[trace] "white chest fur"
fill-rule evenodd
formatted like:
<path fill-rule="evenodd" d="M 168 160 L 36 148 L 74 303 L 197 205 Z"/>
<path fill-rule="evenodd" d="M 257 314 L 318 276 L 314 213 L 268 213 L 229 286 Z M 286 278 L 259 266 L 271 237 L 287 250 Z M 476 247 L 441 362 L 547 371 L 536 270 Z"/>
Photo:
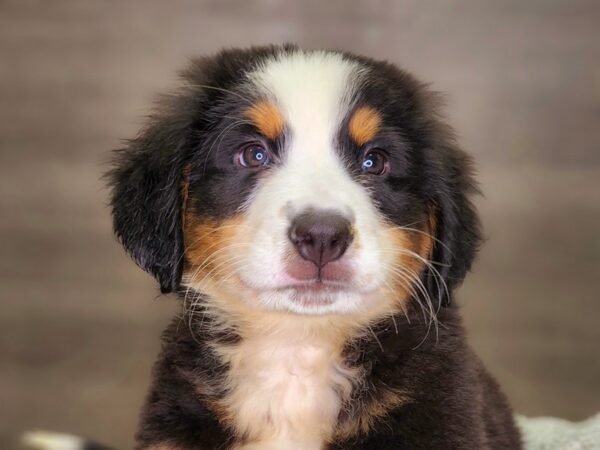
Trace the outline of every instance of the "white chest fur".
<path fill-rule="evenodd" d="M 225 405 L 240 436 L 248 436 L 248 443 L 239 449 L 318 450 L 333 431 L 343 400 L 350 393 L 352 371 L 343 366 L 339 351 L 331 343 L 321 339 L 278 332 L 276 334 L 245 339 L 233 348 L 228 349 L 224 354 L 230 365 L 229 384 L 231 391 Z"/>

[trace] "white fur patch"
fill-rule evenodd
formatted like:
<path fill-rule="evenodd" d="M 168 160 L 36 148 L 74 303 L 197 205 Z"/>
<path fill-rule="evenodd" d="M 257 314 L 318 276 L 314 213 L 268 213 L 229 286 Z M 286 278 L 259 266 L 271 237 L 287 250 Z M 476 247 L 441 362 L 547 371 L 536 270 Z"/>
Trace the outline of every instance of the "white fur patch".
<path fill-rule="evenodd" d="M 251 82 L 267 95 L 281 111 L 289 131 L 283 161 L 269 173 L 245 205 L 245 229 L 252 229 L 236 249 L 234 268 L 242 281 L 258 294 L 251 299 L 259 301 L 257 307 L 305 314 L 344 314 L 364 312 L 377 297 L 367 295 L 381 287 L 385 279 L 385 264 L 391 253 L 385 251 L 379 215 L 366 189 L 351 178 L 337 148 L 342 121 L 352 106 L 357 82 L 362 78 L 364 69 L 336 52 L 299 52 L 285 54 L 268 61 L 249 77 Z M 291 218 L 308 208 L 332 210 L 352 219 L 356 238 L 343 257 L 353 274 L 349 289 L 332 293 L 326 300 L 305 303 L 294 301 L 293 292 L 280 288 L 293 282 L 283 269 L 285 256 L 294 251 L 287 236 Z"/>
<path fill-rule="evenodd" d="M 248 445 L 240 448 L 319 450 L 326 439 L 331 436 L 339 413 L 343 398 L 351 392 L 353 372 L 343 365 L 339 350 L 332 341 L 307 332 L 300 326 L 285 326 L 247 337 L 237 346 L 221 350 L 223 358 L 230 364 L 228 383 L 232 390 L 224 405 L 233 413 L 233 419 L 238 435 L 248 436 Z"/>

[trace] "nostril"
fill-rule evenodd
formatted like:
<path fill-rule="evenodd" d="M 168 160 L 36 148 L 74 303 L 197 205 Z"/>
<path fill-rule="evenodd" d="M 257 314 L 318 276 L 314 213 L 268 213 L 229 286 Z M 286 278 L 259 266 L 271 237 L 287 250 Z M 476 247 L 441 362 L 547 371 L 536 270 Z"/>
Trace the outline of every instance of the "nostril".
<path fill-rule="evenodd" d="M 289 238 L 302 258 L 311 261 L 320 267 L 332 261 L 339 259 L 345 252 L 352 240 L 351 226 L 350 221 L 340 214 L 329 211 L 321 211 L 311 210 L 298 215 L 293 221 L 289 231 Z"/>

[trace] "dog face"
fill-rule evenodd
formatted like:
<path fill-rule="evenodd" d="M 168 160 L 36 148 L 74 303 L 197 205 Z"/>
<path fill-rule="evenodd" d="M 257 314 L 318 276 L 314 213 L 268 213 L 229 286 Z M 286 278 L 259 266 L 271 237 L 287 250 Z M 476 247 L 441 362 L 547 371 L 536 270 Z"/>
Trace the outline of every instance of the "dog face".
<path fill-rule="evenodd" d="M 452 290 L 462 279 L 472 262 L 479 236 L 477 217 L 467 197 L 473 189 L 467 156 L 455 146 L 449 128 L 437 117 L 434 96 L 411 76 L 385 63 L 333 51 L 304 51 L 288 46 L 225 51 L 212 58 L 197 60 L 183 75 L 187 85 L 160 106 L 155 119 L 127 148 L 120 151 L 111 178 L 114 187 L 112 200 L 115 232 L 140 266 L 157 276 L 163 291 L 189 289 L 206 294 L 231 309 L 236 303 L 257 310 L 276 310 L 308 315 L 338 314 L 345 315 L 402 308 L 410 298 L 428 301 L 430 309 L 449 302 Z"/>

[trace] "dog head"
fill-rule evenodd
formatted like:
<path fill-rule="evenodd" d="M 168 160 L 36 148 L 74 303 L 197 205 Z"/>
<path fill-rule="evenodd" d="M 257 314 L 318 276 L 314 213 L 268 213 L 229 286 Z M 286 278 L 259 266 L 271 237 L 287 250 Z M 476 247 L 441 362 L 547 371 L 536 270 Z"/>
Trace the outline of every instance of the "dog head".
<path fill-rule="evenodd" d="M 277 310 L 303 314 L 352 314 L 380 308 L 400 307 L 412 297 L 448 305 L 454 288 L 462 281 L 474 257 L 479 239 L 479 224 L 468 195 L 475 191 L 468 157 L 456 146 L 450 129 L 437 115 L 436 96 L 413 77 L 390 64 L 335 51 L 304 51 L 292 46 L 227 50 L 212 57 L 195 60 L 183 74 L 184 86 L 161 103 L 146 128 L 117 154 L 115 168 L 110 172 L 115 233 L 138 264 L 157 278 L 163 292 L 191 290 L 260 310 Z"/>

